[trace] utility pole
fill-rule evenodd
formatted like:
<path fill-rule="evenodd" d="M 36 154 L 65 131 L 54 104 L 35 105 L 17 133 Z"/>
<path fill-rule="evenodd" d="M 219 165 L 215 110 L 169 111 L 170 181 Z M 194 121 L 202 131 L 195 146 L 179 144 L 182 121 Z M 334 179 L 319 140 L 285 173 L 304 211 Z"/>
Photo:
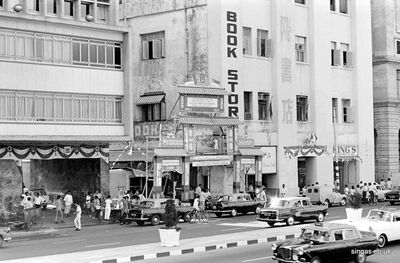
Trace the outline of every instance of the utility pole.
<path fill-rule="evenodd" d="M 339 166 L 337 152 L 337 142 L 336 123 L 337 119 L 336 114 L 336 108 L 333 112 L 333 121 L 334 139 L 334 152 L 333 150 L 334 156 L 334 182 L 335 190 L 337 186 L 336 183 L 337 182 L 340 187 L 340 185 Z"/>

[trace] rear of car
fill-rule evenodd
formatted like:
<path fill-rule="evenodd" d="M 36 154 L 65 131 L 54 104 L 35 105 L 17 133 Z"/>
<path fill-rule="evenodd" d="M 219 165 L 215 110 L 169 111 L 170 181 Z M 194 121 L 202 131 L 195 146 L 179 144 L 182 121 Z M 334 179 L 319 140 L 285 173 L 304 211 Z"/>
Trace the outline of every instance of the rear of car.
<path fill-rule="evenodd" d="M 396 204 L 394 203 L 400 202 L 400 186 L 393 186 L 391 191 L 385 193 L 385 201 L 390 202 L 390 204 Z"/>
<path fill-rule="evenodd" d="M 0 227 L 0 248 L 2 247 L 4 243 L 10 241 L 11 239 L 10 227 Z"/>

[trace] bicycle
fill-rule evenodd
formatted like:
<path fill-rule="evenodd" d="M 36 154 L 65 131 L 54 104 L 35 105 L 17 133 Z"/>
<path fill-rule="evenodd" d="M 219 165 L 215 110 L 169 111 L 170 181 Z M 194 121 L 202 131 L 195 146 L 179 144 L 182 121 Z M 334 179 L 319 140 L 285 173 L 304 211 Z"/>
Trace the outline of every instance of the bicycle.
<path fill-rule="evenodd" d="M 194 209 L 190 212 L 189 216 L 190 218 L 189 223 L 192 224 L 196 222 L 196 221 L 199 222 L 207 223 L 209 221 L 210 215 L 209 211 L 203 210 L 198 210 Z"/>
<path fill-rule="evenodd" d="M 374 204 L 372 203 L 378 204 L 378 201 L 377 194 L 374 193 L 373 196 L 373 198 L 372 198 L 370 193 L 368 191 L 367 193 L 367 197 L 366 195 L 367 202 L 369 205 Z"/>

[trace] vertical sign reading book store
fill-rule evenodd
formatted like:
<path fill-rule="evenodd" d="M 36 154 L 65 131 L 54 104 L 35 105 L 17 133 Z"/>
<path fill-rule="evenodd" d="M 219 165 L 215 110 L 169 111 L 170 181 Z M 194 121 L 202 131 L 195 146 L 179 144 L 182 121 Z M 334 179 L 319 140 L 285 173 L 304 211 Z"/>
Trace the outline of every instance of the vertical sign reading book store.
<path fill-rule="evenodd" d="M 234 67 L 235 63 L 237 66 L 238 54 L 239 50 L 238 45 L 238 16 L 237 12 L 227 10 L 226 13 L 226 50 L 226 54 L 228 62 L 227 73 L 227 80 L 228 86 L 230 93 L 228 96 L 228 116 L 233 117 L 238 117 L 239 111 L 239 101 L 237 89 L 239 78 L 239 73 L 238 69 Z"/>

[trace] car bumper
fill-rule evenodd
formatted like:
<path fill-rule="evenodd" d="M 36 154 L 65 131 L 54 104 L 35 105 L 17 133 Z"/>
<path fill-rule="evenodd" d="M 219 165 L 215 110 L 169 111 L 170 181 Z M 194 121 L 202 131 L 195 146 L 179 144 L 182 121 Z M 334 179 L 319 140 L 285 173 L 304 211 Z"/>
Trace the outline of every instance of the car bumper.
<path fill-rule="evenodd" d="M 272 260 L 276 260 L 280 262 L 293 263 L 309 263 L 309 261 L 302 261 L 290 259 L 286 260 L 285 259 L 277 258 L 274 256 L 273 255 Z"/>
<path fill-rule="evenodd" d="M 266 218 L 262 218 L 258 217 L 257 219 L 258 221 L 271 222 L 282 222 L 286 219 L 279 219 L 281 218 L 276 219 Z"/>
<path fill-rule="evenodd" d="M 229 209 L 225 210 L 210 210 L 211 213 L 231 213 L 232 211 L 232 209 Z"/>
<path fill-rule="evenodd" d="M 394 199 L 390 198 L 385 198 L 384 201 L 388 202 L 392 201 L 393 202 L 400 202 L 399 198 L 392 198 Z"/>

